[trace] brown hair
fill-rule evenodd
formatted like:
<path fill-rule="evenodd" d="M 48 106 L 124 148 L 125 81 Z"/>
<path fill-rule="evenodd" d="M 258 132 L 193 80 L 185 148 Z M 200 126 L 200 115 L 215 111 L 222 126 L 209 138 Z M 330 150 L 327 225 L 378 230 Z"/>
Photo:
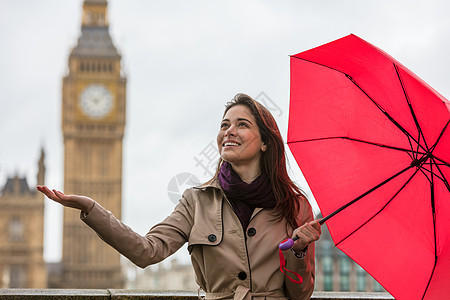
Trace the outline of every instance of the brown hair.
<path fill-rule="evenodd" d="M 260 167 L 262 172 L 265 172 L 269 177 L 274 195 L 277 203 L 275 209 L 277 212 L 279 219 L 285 218 L 292 228 L 296 228 L 301 224 L 297 224 L 297 217 L 299 213 L 299 197 L 305 197 L 301 190 L 296 186 L 290 178 L 287 172 L 285 150 L 283 140 L 276 122 L 270 111 L 261 104 L 246 94 L 239 93 L 229 102 L 225 105 L 224 117 L 229 109 L 237 105 L 243 105 L 249 108 L 255 119 L 260 132 L 262 141 L 267 147 L 266 151 L 261 153 Z M 223 160 L 220 158 L 216 173 L 211 181 L 217 178 Z"/>

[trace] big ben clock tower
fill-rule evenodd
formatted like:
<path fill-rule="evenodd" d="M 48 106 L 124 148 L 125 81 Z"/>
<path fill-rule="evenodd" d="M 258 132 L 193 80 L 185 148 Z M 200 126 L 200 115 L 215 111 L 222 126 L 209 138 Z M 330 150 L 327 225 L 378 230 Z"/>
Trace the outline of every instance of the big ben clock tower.
<path fill-rule="evenodd" d="M 62 125 L 64 140 L 64 189 L 67 194 L 78 194 L 90 196 L 110 210 L 119 218 L 121 217 L 122 173 L 122 146 L 124 133 L 126 100 L 126 79 L 121 71 L 121 57 L 112 42 L 108 29 L 107 0 L 84 0 L 83 7 L 81 34 L 77 44 L 70 53 L 68 74 L 63 78 L 62 98 Z M 120 265 L 120 257 L 118 253 L 99 239 L 93 231 L 80 221 L 78 211 L 65 208 L 63 225 L 62 288 L 123 288 L 123 282 Z"/>

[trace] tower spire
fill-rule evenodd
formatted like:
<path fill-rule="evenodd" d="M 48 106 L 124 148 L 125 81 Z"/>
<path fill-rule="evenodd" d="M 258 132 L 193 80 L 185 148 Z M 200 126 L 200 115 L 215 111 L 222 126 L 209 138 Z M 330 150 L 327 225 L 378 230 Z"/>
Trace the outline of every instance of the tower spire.
<path fill-rule="evenodd" d="M 45 183 L 45 173 L 46 169 L 45 164 L 45 152 L 43 146 L 41 149 L 40 157 L 38 163 L 37 185 L 44 185 Z"/>
<path fill-rule="evenodd" d="M 76 46 L 72 49 L 71 56 L 87 56 L 91 57 L 95 56 L 102 57 L 115 57 L 120 59 L 120 55 L 113 43 L 110 35 L 108 29 L 109 24 L 107 14 L 107 0 L 84 0 L 83 5 L 82 23 L 81 30 L 81 35 Z"/>
<path fill-rule="evenodd" d="M 82 26 L 99 27 L 108 27 L 107 8 L 107 0 L 84 0 L 83 7 Z"/>

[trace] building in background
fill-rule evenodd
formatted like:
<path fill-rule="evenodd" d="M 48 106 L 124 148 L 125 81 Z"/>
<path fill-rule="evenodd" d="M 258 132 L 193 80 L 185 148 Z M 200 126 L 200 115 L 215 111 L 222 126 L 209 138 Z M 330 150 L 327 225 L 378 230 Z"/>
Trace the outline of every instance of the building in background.
<path fill-rule="evenodd" d="M 76 46 L 72 49 L 68 61 L 68 74 L 63 78 L 62 93 L 62 128 L 64 140 L 64 191 L 69 194 L 89 195 L 114 213 L 117 217 L 121 219 L 122 193 L 122 153 L 125 124 L 126 92 L 126 79 L 121 69 L 121 56 L 115 47 L 109 33 L 106 0 L 84 0 L 82 18 L 81 35 Z M 59 280 L 53 276 L 52 283 L 62 288 L 123 288 L 124 280 L 121 270 L 119 253 L 99 239 L 98 235 L 80 221 L 80 211 L 65 208 L 63 220 L 63 242 L 61 267 L 52 266 L 52 270 L 61 272 Z"/>
<path fill-rule="evenodd" d="M 326 223 L 322 225 L 322 234 L 320 238 L 316 243 L 316 279 L 315 290 L 320 291 L 346 291 L 369 292 L 385 292 L 384 288 L 376 281 L 362 268 L 335 246 L 328 229 Z M 322 214 L 316 218 L 318 219 L 322 218 Z"/>
<path fill-rule="evenodd" d="M 139 268 L 128 260 L 124 259 L 123 264 L 126 275 L 126 282 L 125 289 L 142 289 L 155 290 L 178 291 L 197 291 L 199 288 L 195 280 L 195 274 L 191 264 L 180 264 L 175 258 L 170 260 L 170 263 L 166 262 L 162 262 L 148 267 L 144 269 Z"/>
<path fill-rule="evenodd" d="M 47 288 L 47 273 L 43 255 L 44 237 L 44 196 L 36 191 L 34 187 L 30 188 L 25 177 L 14 176 L 7 179 L 6 183 L 0 192 L 0 288 Z M 44 185 L 45 173 L 45 168 L 44 161 L 45 155 L 42 149 L 38 165 L 37 184 Z"/>

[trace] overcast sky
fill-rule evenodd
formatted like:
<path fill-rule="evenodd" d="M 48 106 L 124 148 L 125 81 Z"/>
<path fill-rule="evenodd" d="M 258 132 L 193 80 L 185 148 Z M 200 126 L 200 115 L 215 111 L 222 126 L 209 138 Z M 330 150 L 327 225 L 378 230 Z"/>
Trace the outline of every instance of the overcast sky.
<path fill-rule="evenodd" d="M 289 56 L 353 33 L 388 52 L 447 98 L 450 93 L 450 33 L 449 2 L 444 0 L 393 0 L 363 1 L 359 0 L 213 1 L 189 1 L 109 0 L 110 33 L 116 46 L 123 55 L 123 64 L 127 77 L 127 122 L 124 142 L 123 221 L 142 234 L 171 212 L 175 204 L 169 197 L 168 189 L 177 194 L 176 185 L 168 186 L 172 179 L 182 173 L 192 174 L 201 180 L 210 178 L 196 160 L 207 158 L 201 153 L 213 146 L 225 103 L 239 92 L 273 101 L 275 115 L 282 133 L 286 138 L 289 94 Z M 30 185 L 34 187 L 40 148 L 46 149 L 47 183 L 52 188 L 63 189 L 63 150 L 61 126 L 61 96 L 62 78 L 67 72 L 68 55 L 80 35 L 82 0 L 33 0 L 12 1 L 0 0 L 0 99 L 1 103 L 0 118 L 0 186 L 4 185 L 6 178 L 16 175 L 27 177 Z M 59 260 L 61 248 L 61 208 L 46 200 L 46 237 L 45 258 L 50 261 Z M 295 161 L 290 158 L 292 178 L 309 194 L 313 207 L 317 209 Z M 188 257 L 182 249 L 181 259 Z"/>

